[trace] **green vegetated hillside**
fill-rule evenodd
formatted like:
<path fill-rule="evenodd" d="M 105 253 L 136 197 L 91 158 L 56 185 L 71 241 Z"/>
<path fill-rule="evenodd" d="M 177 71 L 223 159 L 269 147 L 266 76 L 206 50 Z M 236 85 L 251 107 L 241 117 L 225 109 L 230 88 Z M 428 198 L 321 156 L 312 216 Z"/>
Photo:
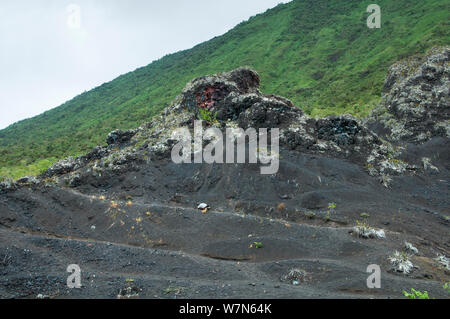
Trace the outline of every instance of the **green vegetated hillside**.
<path fill-rule="evenodd" d="M 226 34 L 199 45 L 191 49 L 166 56 L 161 59 L 78 96 L 62 105 L 33 118 L 22 121 L 0 131 L 0 175 L 18 177 L 28 174 L 37 174 L 58 159 L 71 155 L 79 155 L 104 142 L 107 133 L 117 128 L 126 129 L 136 127 L 152 118 L 171 102 L 187 82 L 198 76 L 225 71 L 241 66 L 250 66 L 261 74 L 263 92 L 285 96 L 314 117 L 346 112 L 361 116 L 378 103 L 388 67 L 397 60 L 427 51 L 431 46 L 449 44 L 450 0 L 379 0 L 375 2 L 382 8 L 382 29 L 369 29 L 366 24 L 368 14 L 365 8 L 374 1 L 348 0 L 298 0 L 275 7 L 240 24 Z"/>

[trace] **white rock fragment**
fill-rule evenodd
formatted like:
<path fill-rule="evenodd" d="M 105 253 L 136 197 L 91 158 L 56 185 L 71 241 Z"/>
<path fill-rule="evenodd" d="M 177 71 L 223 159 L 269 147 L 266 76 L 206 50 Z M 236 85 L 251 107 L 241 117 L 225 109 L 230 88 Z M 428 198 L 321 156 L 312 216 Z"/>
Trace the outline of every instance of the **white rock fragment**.
<path fill-rule="evenodd" d="M 200 210 L 203 210 L 209 208 L 209 205 L 205 203 L 200 203 L 202 204 L 199 204 L 197 208 Z"/>
<path fill-rule="evenodd" d="M 200 203 L 202 204 L 199 204 L 197 208 L 204 214 L 207 214 L 210 208 L 210 206 L 209 205 L 205 203 Z"/>
<path fill-rule="evenodd" d="M 409 253 L 417 254 L 419 253 L 418 249 L 415 247 L 410 243 L 405 241 L 405 247 L 406 251 L 411 252 Z"/>

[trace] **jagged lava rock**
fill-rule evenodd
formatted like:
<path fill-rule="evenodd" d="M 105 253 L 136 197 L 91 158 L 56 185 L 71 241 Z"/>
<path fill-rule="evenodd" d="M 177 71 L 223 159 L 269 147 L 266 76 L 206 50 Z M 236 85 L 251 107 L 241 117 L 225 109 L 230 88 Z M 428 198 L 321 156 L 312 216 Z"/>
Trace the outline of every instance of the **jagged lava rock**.
<path fill-rule="evenodd" d="M 403 63 L 393 65 L 386 81 L 384 98 L 379 110 L 366 120 L 361 121 L 350 115 L 334 116 L 319 119 L 311 118 L 285 98 L 273 95 L 265 95 L 259 91 L 260 78 L 257 72 L 248 68 L 239 68 L 229 72 L 197 78 L 187 84 L 179 97 L 150 123 L 145 124 L 134 130 L 115 130 L 108 135 L 106 147 L 99 146 L 87 155 L 77 158 L 68 158 L 53 165 L 41 177 L 50 177 L 71 174 L 68 178 L 68 185 L 81 185 L 87 174 L 96 178 L 103 178 L 105 172 L 117 174 L 123 171 L 138 170 L 139 165 L 170 157 L 172 147 L 176 141 L 173 134 L 179 127 L 186 127 L 193 131 L 194 121 L 200 119 L 200 110 L 207 110 L 215 119 L 210 123 L 203 123 L 207 127 L 215 127 L 223 131 L 227 128 L 263 128 L 280 130 L 280 145 L 282 149 L 315 155 L 344 159 L 362 166 L 373 176 L 380 176 L 383 184 L 391 180 L 389 176 L 416 172 L 418 167 L 400 159 L 403 150 L 401 145 L 394 145 L 389 142 L 398 138 L 446 135 L 442 127 L 448 126 L 448 48 L 434 50 L 430 55 L 423 59 L 412 60 L 412 68 Z M 370 128 L 387 126 L 384 130 L 389 132 L 387 140 L 381 138 Z M 395 128 L 402 125 L 403 131 Z"/>
<path fill-rule="evenodd" d="M 413 57 L 397 63 L 390 67 L 383 91 L 383 97 L 381 103 L 373 112 L 367 121 L 371 128 L 384 135 L 392 141 L 405 141 L 415 143 L 422 143 L 435 136 L 450 137 L 450 46 L 440 48 L 434 48 L 424 57 Z"/>

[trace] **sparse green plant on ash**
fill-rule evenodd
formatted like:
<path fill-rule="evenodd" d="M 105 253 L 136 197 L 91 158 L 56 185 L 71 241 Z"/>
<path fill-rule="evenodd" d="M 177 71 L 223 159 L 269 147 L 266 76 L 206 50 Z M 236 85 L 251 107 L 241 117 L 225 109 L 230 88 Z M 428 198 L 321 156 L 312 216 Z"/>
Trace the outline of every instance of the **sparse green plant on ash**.
<path fill-rule="evenodd" d="M 172 294 L 179 295 L 183 292 L 185 288 L 184 287 L 180 287 L 170 286 L 165 289 L 164 288 L 164 292 L 167 296 L 167 294 Z"/>
<path fill-rule="evenodd" d="M 329 203 L 327 214 L 326 213 L 325 219 L 326 221 L 330 221 L 331 219 L 331 215 L 335 213 L 335 210 L 337 206 L 336 203 Z"/>
<path fill-rule="evenodd" d="M 309 219 L 313 219 L 317 216 L 316 215 L 314 212 L 308 211 L 306 213 L 305 211 L 305 216 Z"/>
<path fill-rule="evenodd" d="M 446 268 L 444 269 L 450 270 L 450 259 L 443 255 L 438 255 L 436 259 L 435 257 L 435 261 L 437 261 L 440 266 L 441 267 Z"/>
<path fill-rule="evenodd" d="M 393 255 L 391 255 L 388 259 L 394 267 L 395 271 L 403 273 L 408 274 L 413 270 L 414 266 L 410 259 L 412 257 L 408 253 L 395 251 Z"/>
<path fill-rule="evenodd" d="M 289 273 L 282 277 L 281 280 L 283 282 L 288 282 L 296 286 L 300 284 L 301 282 L 305 282 L 308 278 L 308 274 L 305 270 L 298 268 L 294 268 L 289 271 Z"/>
<path fill-rule="evenodd" d="M 384 230 L 380 229 L 376 229 L 372 227 L 367 223 L 356 220 L 356 225 L 357 226 L 353 227 L 353 232 L 359 237 L 368 239 L 371 238 L 379 238 L 377 239 L 385 238 L 385 234 Z"/>
<path fill-rule="evenodd" d="M 411 293 L 406 292 L 408 291 L 403 290 L 403 295 L 408 298 L 411 299 L 430 299 L 430 298 L 427 291 L 421 292 L 412 288 L 411 291 Z"/>
<path fill-rule="evenodd" d="M 448 282 L 444 284 L 443 288 L 445 291 L 446 289 L 449 294 L 450 292 L 450 282 Z"/>
<path fill-rule="evenodd" d="M 250 248 L 254 248 L 259 249 L 263 247 L 263 246 L 262 242 L 252 242 L 254 243 L 250 245 Z"/>

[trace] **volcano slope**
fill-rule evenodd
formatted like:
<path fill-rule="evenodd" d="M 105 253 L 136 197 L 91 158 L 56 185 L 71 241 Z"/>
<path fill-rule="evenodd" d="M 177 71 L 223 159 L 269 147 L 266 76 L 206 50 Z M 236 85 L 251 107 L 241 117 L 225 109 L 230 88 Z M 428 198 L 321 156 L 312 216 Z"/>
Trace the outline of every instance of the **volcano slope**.
<path fill-rule="evenodd" d="M 85 156 L 60 161 L 38 178 L 28 177 L 0 184 L 0 298 L 34 298 L 39 295 L 51 298 L 114 298 L 118 297 L 159 298 L 402 298 L 402 290 L 427 290 L 432 298 L 447 298 L 448 294 L 441 286 L 450 280 L 448 265 L 449 231 L 449 53 L 449 47 L 432 50 L 427 56 L 400 62 L 392 67 L 388 76 L 382 105 L 364 122 L 348 116 L 311 119 L 285 98 L 265 95 L 259 91 L 259 77 L 255 71 L 243 67 L 227 73 L 195 79 L 159 118 L 132 131 L 113 131 L 107 138 L 107 146 L 99 146 Z M 278 155 L 280 166 L 276 175 L 261 175 L 259 164 L 175 164 L 171 159 L 175 128 L 184 127 L 193 130 L 195 120 L 203 117 L 203 128 L 280 128 L 280 150 Z M 407 273 L 398 271 L 388 258 L 396 251 L 408 253 L 414 267 Z M 78 264 L 82 272 L 82 289 L 69 289 L 66 284 L 69 264 Z M 367 267 L 373 263 L 381 267 L 381 289 L 367 289 Z M 358 234 L 365 226 L 384 231 L 386 238 L 364 238 Z M 197 204 L 207 202 L 212 208 L 206 215 L 198 211 Z M 407 252 L 405 241 L 418 248 L 418 253 Z"/>

